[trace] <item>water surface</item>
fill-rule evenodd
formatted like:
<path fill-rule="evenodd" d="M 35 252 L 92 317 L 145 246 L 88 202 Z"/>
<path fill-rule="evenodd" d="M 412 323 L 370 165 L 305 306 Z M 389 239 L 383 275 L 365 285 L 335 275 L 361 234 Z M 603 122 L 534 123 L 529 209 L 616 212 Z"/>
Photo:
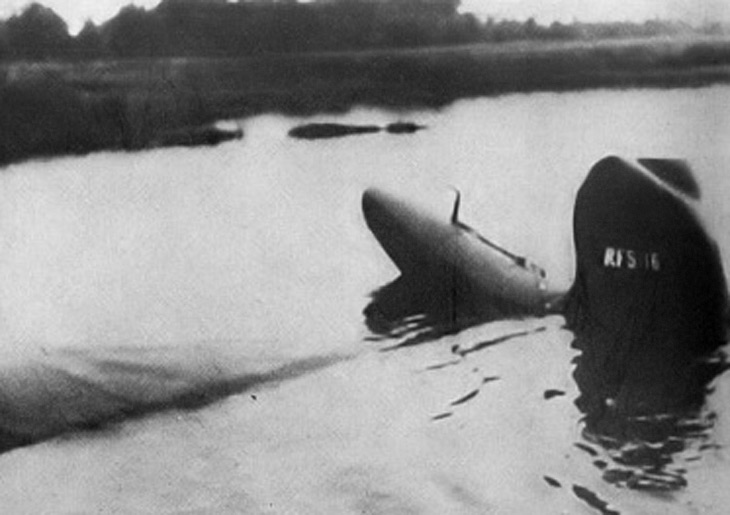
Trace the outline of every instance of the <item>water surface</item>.
<path fill-rule="evenodd" d="M 572 377 L 572 337 L 558 317 L 488 323 L 394 352 L 379 352 L 413 334 L 419 318 L 407 320 L 383 342 L 363 314 L 373 292 L 392 282 L 398 274 L 363 223 L 359 199 L 366 186 L 379 185 L 425 199 L 449 217 L 456 187 L 462 192 L 461 219 L 505 247 L 542 265 L 554 286 L 565 288 L 573 281 L 572 206 L 576 190 L 594 162 L 607 155 L 687 158 L 699 177 L 706 219 L 730 269 L 729 179 L 730 87 L 669 91 L 641 90 L 519 95 L 461 101 L 441 111 L 398 113 L 360 108 L 342 116 L 301 119 L 267 116 L 244 121 L 245 139 L 212 148 L 102 154 L 16 164 L 0 175 L 0 353 L 4 358 L 4 430 L 18 429 L 33 440 L 63 429 L 158 409 L 213 390 L 233 395 L 224 402 L 191 412 L 169 411 L 123 424 L 115 431 L 91 431 L 0 455 L 0 476 L 10 478 L 2 504 L 30 514 L 52 498 L 61 512 L 109 507 L 138 512 L 181 509 L 301 513 L 381 511 L 388 512 L 524 512 L 541 505 L 572 513 L 591 512 L 593 494 L 621 513 L 724 512 L 723 484 L 730 478 L 725 447 L 730 441 L 727 376 L 720 376 L 706 409 L 716 414 L 710 428 L 675 456 L 685 485 L 661 497 L 606 481 L 594 462 L 611 459 L 610 452 L 585 440 Z M 428 127 L 410 136 L 380 133 L 307 142 L 286 136 L 299 123 L 325 121 L 383 126 L 403 118 Z M 34 496 L 22 496 L 32 482 Z"/>

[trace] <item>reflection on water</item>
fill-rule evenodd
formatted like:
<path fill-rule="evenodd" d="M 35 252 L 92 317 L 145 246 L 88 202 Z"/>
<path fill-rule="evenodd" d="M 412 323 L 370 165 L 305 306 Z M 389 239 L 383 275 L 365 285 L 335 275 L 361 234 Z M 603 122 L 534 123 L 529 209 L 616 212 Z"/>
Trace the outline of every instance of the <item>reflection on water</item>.
<path fill-rule="evenodd" d="M 720 341 L 712 351 L 698 355 L 684 354 L 678 359 L 669 359 L 661 347 L 652 353 L 645 348 L 624 354 L 621 361 L 606 362 L 603 349 L 613 347 L 608 341 L 614 334 L 585 329 L 576 331 L 572 346 L 582 352 L 575 360 L 574 379 L 581 393 L 574 403 L 583 414 L 583 442 L 576 445 L 590 454 L 605 481 L 620 487 L 655 491 L 676 490 L 686 486 L 685 474 L 688 464 L 701 458 L 702 452 L 714 447 L 711 436 L 715 414 L 705 407 L 706 396 L 711 393 L 713 382 L 730 367 Z M 368 329 L 379 338 L 396 340 L 397 344 L 384 348 L 389 350 L 425 343 L 504 316 L 496 311 L 481 310 L 466 298 L 455 294 L 448 282 L 417 280 L 402 276 L 374 292 L 364 312 Z M 544 326 L 474 344 L 468 349 L 453 349 L 457 361 L 468 353 L 512 339 L 543 331 Z M 627 366 L 626 362 L 651 363 L 651 367 Z M 684 342 L 686 347 L 696 342 Z"/>
<path fill-rule="evenodd" d="M 471 293 L 467 285 L 453 274 L 439 275 L 425 273 L 417 276 L 401 275 L 395 280 L 374 291 L 371 295 L 371 301 L 364 310 L 366 326 L 376 337 L 400 339 L 396 347 L 405 347 L 431 341 L 478 324 L 504 317 L 506 313 L 493 304 L 484 302 L 484 298 Z"/>
<path fill-rule="evenodd" d="M 725 355 L 720 351 L 681 364 L 677 363 L 665 364 L 664 356 L 655 356 L 655 369 L 650 371 L 634 369 L 624 375 L 622 383 L 614 389 L 614 397 L 608 397 L 605 382 L 607 375 L 616 374 L 616 370 L 596 370 L 595 354 L 590 350 L 598 338 L 588 345 L 586 336 L 578 334 L 573 345 L 583 351 L 576 359 L 574 378 L 581 393 L 574 403 L 583 413 L 583 436 L 589 442 L 602 448 L 608 461 L 603 459 L 589 447 L 582 447 L 595 456 L 594 464 L 603 471 L 603 478 L 610 483 L 636 489 L 659 490 L 673 490 L 686 486 L 685 474 L 687 463 L 699 459 L 701 451 L 712 447 L 711 432 L 715 414 L 705 407 L 705 398 L 711 391 L 712 382 L 728 368 Z"/>

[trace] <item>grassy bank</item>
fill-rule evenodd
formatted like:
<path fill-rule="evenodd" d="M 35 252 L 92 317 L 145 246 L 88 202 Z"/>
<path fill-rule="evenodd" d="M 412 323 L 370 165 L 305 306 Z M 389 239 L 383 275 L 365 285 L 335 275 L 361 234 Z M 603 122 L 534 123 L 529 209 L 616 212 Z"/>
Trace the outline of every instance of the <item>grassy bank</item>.
<path fill-rule="evenodd" d="M 730 39 L 668 40 L 662 39 L 540 44 L 519 43 L 410 50 L 271 56 L 240 59 L 181 59 L 79 62 L 10 63 L 0 67 L 0 164 L 5 164 L 30 157 L 87 152 L 102 149 L 139 149 L 170 140 L 164 135 L 202 126 L 222 118 L 244 117 L 269 112 L 300 114 L 343 111 L 355 105 L 406 108 L 440 107 L 460 98 L 519 92 L 578 90 L 599 87 L 691 87 L 730 81 Z"/>

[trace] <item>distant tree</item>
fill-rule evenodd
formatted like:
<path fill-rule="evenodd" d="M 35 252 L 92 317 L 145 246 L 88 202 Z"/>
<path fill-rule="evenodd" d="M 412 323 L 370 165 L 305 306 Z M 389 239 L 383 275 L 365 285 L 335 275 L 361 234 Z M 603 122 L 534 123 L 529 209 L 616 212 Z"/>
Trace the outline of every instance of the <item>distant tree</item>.
<path fill-rule="evenodd" d="M 160 55 L 166 55 L 168 51 L 164 24 L 159 21 L 154 12 L 148 12 L 142 8 L 129 5 L 120 10 L 118 14 L 102 27 L 102 38 L 105 48 L 115 56 L 126 57 L 146 57 Z"/>
<path fill-rule="evenodd" d="M 91 21 L 89 19 L 74 40 L 75 53 L 81 57 L 97 57 L 103 54 L 103 43 L 100 29 Z"/>
<path fill-rule="evenodd" d="M 678 35 L 691 33 L 692 29 L 689 25 L 683 22 L 676 22 L 657 20 L 649 20 L 644 23 L 642 28 L 645 35 L 653 36 L 656 35 Z"/>
<path fill-rule="evenodd" d="M 717 22 L 706 22 L 701 26 L 700 31 L 701 33 L 709 35 L 726 35 L 730 33 L 730 25 Z"/>
<path fill-rule="evenodd" d="M 494 41 L 502 42 L 518 40 L 525 38 L 522 29 L 522 24 L 516 21 L 507 20 L 503 20 L 494 24 L 492 28 L 493 32 L 490 39 Z"/>
<path fill-rule="evenodd" d="M 43 59 L 63 55 L 70 49 L 71 39 L 65 21 L 52 10 L 34 2 L 26 8 L 20 15 L 14 16 L 7 21 L 7 38 L 11 54 L 17 57 L 36 59 Z"/>
<path fill-rule="evenodd" d="M 556 21 L 551 24 L 547 30 L 546 35 L 549 39 L 566 40 L 572 40 L 579 39 L 583 36 L 580 29 L 576 24 L 566 25 Z"/>
<path fill-rule="evenodd" d="M 521 29 L 523 36 L 528 39 L 534 39 L 538 37 L 541 32 L 541 28 L 536 21 L 534 17 L 530 17 L 530 18 L 526 20 Z"/>
<path fill-rule="evenodd" d="M 51 10 L 35 3 L 0 26 L 0 58 L 98 57 L 103 55 L 120 57 L 207 56 L 234 56 L 273 52 L 279 53 L 312 51 L 458 44 L 485 41 L 600 39 L 686 33 L 695 30 L 684 24 L 654 20 L 643 23 L 583 23 L 540 25 L 533 17 L 523 22 L 490 18 L 484 24 L 471 14 L 459 12 L 460 0 L 311 0 L 305 3 L 289 0 L 164 0 L 150 11 L 132 5 L 122 8 L 116 16 L 99 27 L 89 21 L 74 39 L 69 36 L 65 22 Z M 705 32 L 720 33 L 728 28 L 718 25 L 705 27 Z"/>
<path fill-rule="evenodd" d="M 0 60 L 3 60 L 7 58 L 10 52 L 9 44 L 8 40 L 6 23 L 0 21 Z"/>
<path fill-rule="evenodd" d="M 476 42 L 482 39 L 482 28 L 478 19 L 470 13 L 451 18 L 440 25 L 441 29 L 440 37 L 436 43 L 443 44 L 455 44 Z"/>

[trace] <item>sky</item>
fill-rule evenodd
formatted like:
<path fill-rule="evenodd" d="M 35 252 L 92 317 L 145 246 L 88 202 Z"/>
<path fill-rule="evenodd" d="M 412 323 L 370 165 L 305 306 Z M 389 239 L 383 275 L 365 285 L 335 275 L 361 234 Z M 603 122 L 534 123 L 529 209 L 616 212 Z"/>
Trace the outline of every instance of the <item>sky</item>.
<path fill-rule="evenodd" d="M 554 21 L 570 22 L 577 19 L 584 22 L 603 21 L 642 21 L 654 18 L 686 20 L 695 23 L 718 20 L 730 22 L 730 0 L 462 0 L 462 11 L 470 11 L 483 18 L 490 15 L 498 19 L 510 19 L 523 20 L 534 16 L 539 23 L 548 24 Z M 154 7 L 160 0 L 38 0 L 44 5 L 51 8 L 66 20 L 72 33 L 78 32 L 87 19 L 100 23 L 115 15 L 121 7 L 130 3 L 147 7 Z M 5 18 L 19 12 L 30 0 L 0 0 L 0 18 Z"/>

